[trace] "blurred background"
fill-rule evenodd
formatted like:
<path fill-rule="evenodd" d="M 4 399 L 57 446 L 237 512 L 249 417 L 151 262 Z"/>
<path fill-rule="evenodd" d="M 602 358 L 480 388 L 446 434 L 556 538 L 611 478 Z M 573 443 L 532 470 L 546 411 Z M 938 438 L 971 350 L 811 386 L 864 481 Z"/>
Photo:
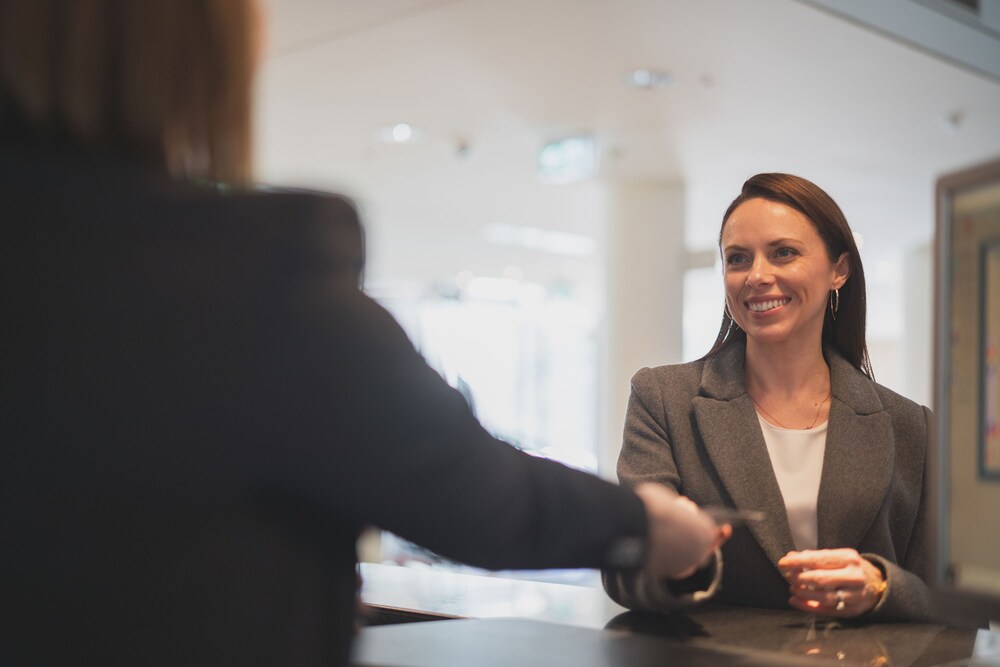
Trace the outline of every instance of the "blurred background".
<path fill-rule="evenodd" d="M 877 381 L 922 404 L 931 405 L 935 182 L 941 176 L 1000 156 L 1000 0 L 265 0 L 270 30 L 258 92 L 257 173 L 262 182 L 344 192 L 358 201 L 367 229 L 366 290 L 394 313 L 428 361 L 465 395 L 490 431 L 523 449 L 613 478 L 630 378 L 638 368 L 695 359 L 707 352 L 719 328 L 723 298 L 717 239 L 722 214 L 747 177 L 761 171 L 791 172 L 817 182 L 840 204 L 857 235 L 869 288 L 868 340 Z M 380 559 L 397 560 L 384 539 Z"/>

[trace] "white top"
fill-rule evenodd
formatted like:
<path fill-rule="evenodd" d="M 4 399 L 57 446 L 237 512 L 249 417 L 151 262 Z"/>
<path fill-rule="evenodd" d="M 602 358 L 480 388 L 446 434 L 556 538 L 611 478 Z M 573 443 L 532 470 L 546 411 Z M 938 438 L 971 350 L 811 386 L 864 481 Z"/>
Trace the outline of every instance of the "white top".
<path fill-rule="evenodd" d="M 810 429 L 789 430 L 771 424 L 758 414 L 764 438 L 778 484 L 783 497 L 794 543 L 797 550 L 816 549 L 818 542 L 817 515 L 817 503 L 824 456 L 828 421 Z"/>

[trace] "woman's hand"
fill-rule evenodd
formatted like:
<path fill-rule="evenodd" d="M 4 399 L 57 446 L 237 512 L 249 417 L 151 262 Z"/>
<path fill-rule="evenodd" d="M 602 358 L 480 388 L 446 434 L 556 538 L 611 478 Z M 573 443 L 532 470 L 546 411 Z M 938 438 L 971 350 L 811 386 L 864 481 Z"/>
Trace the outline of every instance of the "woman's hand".
<path fill-rule="evenodd" d="M 881 570 L 853 549 L 838 549 L 791 551 L 778 561 L 778 565 L 790 586 L 789 604 L 796 609 L 819 615 L 843 618 L 856 617 L 870 610 L 878 603 L 885 588 L 885 581 Z"/>

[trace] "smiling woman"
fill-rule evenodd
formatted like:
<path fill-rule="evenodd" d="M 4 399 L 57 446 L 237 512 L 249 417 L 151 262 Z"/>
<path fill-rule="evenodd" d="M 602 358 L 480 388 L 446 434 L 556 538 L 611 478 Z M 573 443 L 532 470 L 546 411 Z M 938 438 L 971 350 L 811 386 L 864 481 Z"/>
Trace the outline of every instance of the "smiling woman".
<path fill-rule="evenodd" d="M 783 355 L 813 344 L 821 337 L 827 306 L 839 299 L 839 290 L 847 280 L 849 273 L 849 251 L 831 258 L 816 228 L 805 215 L 785 204 L 755 197 L 739 205 L 729 216 L 722 233 L 722 247 L 724 256 L 727 311 L 741 330 L 754 333 L 747 340 L 748 346 L 780 346 Z M 835 316 L 831 309 L 831 322 Z"/>
<path fill-rule="evenodd" d="M 606 571 L 604 583 L 610 595 L 624 606 L 661 611 L 713 595 L 732 603 L 770 607 L 791 607 L 819 615 L 865 620 L 926 619 L 932 615 L 925 578 L 926 493 L 923 475 L 928 439 L 928 410 L 873 382 L 865 339 L 866 316 L 864 270 L 853 236 L 841 209 L 823 190 L 805 179 L 785 174 L 760 174 L 749 179 L 725 213 L 719 237 L 725 270 L 724 318 L 715 345 L 704 358 L 687 364 L 641 369 L 633 378 L 618 473 L 625 486 L 653 480 L 674 487 L 700 505 L 762 511 L 766 518 L 737 527 L 711 566 L 682 581 L 667 582 Z"/>
<path fill-rule="evenodd" d="M 829 286 L 830 314 L 822 319 L 822 341 L 838 349 L 850 363 L 870 377 L 874 379 L 865 339 L 866 319 L 866 287 L 864 270 L 853 234 L 840 208 L 826 192 L 807 180 L 784 174 L 759 174 L 746 181 L 740 195 L 731 203 L 724 216 L 719 238 L 726 266 L 727 304 L 716 342 L 706 359 L 730 345 L 745 341 L 746 336 L 728 308 L 731 260 L 727 252 L 726 232 L 731 225 L 747 218 L 768 217 L 763 225 L 772 236 L 771 242 L 780 244 L 782 235 L 774 225 L 789 225 L 792 231 L 822 243 L 822 248 L 811 246 L 809 252 L 824 251 L 830 263 L 838 263 L 838 270 L 848 271 L 851 278 Z M 786 257 L 802 249 L 794 246 L 776 249 Z M 800 243 L 807 239 L 797 238 Z"/>

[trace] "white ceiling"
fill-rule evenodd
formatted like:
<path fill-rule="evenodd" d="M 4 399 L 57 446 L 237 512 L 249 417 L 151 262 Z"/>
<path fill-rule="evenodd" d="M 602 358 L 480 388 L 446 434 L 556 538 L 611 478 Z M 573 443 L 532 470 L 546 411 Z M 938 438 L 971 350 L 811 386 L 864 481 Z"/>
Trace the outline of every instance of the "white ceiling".
<path fill-rule="evenodd" d="M 747 176 L 760 171 L 788 171 L 812 179 L 832 194 L 866 241 L 865 262 L 881 261 L 884 281 L 903 281 L 900 254 L 933 238 L 933 184 L 940 174 L 1000 156 L 1000 83 L 793 0 L 268 0 L 269 38 L 259 90 L 258 162 L 263 180 L 345 190 L 361 201 L 372 232 L 375 273 L 414 270 L 416 256 L 440 272 L 457 271 L 463 262 L 492 261 L 482 238 L 483 225 L 504 222 L 600 235 L 600 188 L 622 181 L 680 183 L 687 189 L 687 246 L 700 249 L 713 245 L 721 214 Z M 540 186 L 535 177 L 536 151 L 547 141 L 576 131 L 593 133 L 602 149 L 598 179 L 576 186 Z M 627 88 L 624 76 L 635 66 L 662 69 L 673 75 L 674 84 L 664 91 Z M 398 146 L 378 142 L 378 131 L 396 122 L 408 122 L 423 132 L 420 143 Z M 536 263 L 571 274 L 573 259 L 535 257 Z M 945 127 L 949 115 L 961 119 L 957 131 Z"/>

